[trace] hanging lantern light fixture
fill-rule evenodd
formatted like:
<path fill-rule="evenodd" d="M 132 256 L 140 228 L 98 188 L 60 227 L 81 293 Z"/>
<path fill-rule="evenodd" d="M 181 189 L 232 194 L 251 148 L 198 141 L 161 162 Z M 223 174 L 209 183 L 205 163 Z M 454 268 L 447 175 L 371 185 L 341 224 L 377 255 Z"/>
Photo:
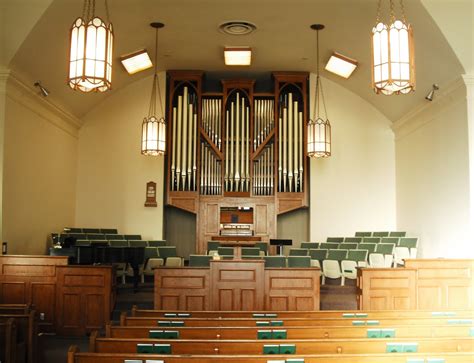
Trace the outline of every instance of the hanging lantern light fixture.
<path fill-rule="evenodd" d="M 155 22 L 150 24 L 150 26 L 156 29 L 155 44 L 155 60 L 154 75 L 151 96 L 148 116 L 144 118 L 142 125 L 142 140 L 141 153 L 144 155 L 154 156 L 163 155 L 166 150 L 166 125 L 164 117 L 157 117 L 156 108 L 157 98 L 160 106 L 160 114 L 163 115 L 163 109 L 159 81 L 157 72 L 158 54 L 157 52 L 158 48 L 158 30 L 165 25 L 161 23 Z"/>
<path fill-rule="evenodd" d="M 395 14 L 395 9 L 394 0 L 389 0 L 390 10 L 390 14 L 389 25 L 385 24 L 381 18 L 381 14 L 382 0 L 378 0 L 378 4 L 376 24 L 372 30 L 372 84 L 374 91 L 378 94 L 390 95 L 395 94 L 406 94 L 415 90 L 414 42 L 413 37 L 413 30 L 410 24 L 406 21 L 403 0 L 400 0 L 400 9 L 401 17 L 397 18 Z"/>
<path fill-rule="evenodd" d="M 95 0 L 84 0 L 83 15 L 74 21 L 70 32 L 70 54 L 69 65 L 68 84 L 72 89 L 84 92 L 103 92 L 111 89 L 112 71 L 113 28 L 110 22 L 107 0 L 105 2 L 106 17 L 108 24 L 99 17 L 95 15 Z"/>
<path fill-rule="evenodd" d="M 310 28 L 316 31 L 317 59 L 317 67 L 315 95 L 313 110 L 313 118 L 310 118 L 307 127 L 308 136 L 307 149 L 307 155 L 312 158 L 329 157 L 331 154 L 331 126 L 327 117 L 327 113 L 320 74 L 319 55 L 319 31 L 325 28 L 323 24 L 313 24 Z M 320 110 L 321 103 L 322 101 L 324 112 L 324 116 L 322 116 Z"/>

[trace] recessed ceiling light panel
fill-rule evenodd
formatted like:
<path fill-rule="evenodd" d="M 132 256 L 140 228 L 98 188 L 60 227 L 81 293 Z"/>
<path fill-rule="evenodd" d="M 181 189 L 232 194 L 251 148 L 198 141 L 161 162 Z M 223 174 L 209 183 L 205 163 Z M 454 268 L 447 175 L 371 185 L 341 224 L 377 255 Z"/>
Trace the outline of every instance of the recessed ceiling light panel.
<path fill-rule="evenodd" d="M 357 61 L 345 56 L 338 53 L 334 52 L 330 58 L 325 68 L 328 71 L 347 79 L 349 78 L 358 65 Z"/>
<path fill-rule="evenodd" d="M 149 56 L 146 50 L 140 50 L 124 56 L 120 57 L 121 62 L 129 74 L 134 74 L 152 67 L 153 65 Z"/>
<path fill-rule="evenodd" d="M 229 66 L 247 66 L 251 64 L 251 47 L 224 47 L 224 54 L 225 64 Z"/>
<path fill-rule="evenodd" d="M 234 21 L 228 21 L 223 23 L 219 25 L 219 30 L 224 33 L 226 34 L 233 35 L 247 35 L 253 32 L 257 29 L 256 25 L 250 22 L 246 21 L 240 21 L 236 20 Z"/>

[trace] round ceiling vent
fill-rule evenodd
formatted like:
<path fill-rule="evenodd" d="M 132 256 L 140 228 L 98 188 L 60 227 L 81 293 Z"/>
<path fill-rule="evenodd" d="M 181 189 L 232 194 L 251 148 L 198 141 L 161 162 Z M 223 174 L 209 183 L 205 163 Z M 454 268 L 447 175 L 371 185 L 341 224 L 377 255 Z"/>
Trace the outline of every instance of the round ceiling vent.
<path fill-rule="evenodd" d="M 219 30 L 224 33 L 226 34 L 233 35 L 246 35 L 251 33 L 257 29 L 255 25 L 255 24 L 245 21 L 228 21 L 219 25 Z"/>

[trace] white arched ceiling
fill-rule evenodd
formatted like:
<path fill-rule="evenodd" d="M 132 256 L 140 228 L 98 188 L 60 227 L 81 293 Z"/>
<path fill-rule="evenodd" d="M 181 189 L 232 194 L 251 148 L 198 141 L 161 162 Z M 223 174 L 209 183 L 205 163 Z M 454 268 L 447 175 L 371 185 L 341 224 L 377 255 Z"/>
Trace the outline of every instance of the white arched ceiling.
<path fill-rule="evenodd" d="M 376 0 L 225 0 L 157 0 L 152 2 L 145 0 L 109 0 L 110 15 L 115 28 L 115 56 L 113 88 L 118 89 L 150 74 L 151 70 L 132 76 L 127 75 L 118 62 L 119 56 L 142 48 L 153 50 L 154 32 L 148 25 L 151 21 L 162 21 L 167 25 L 160 33 L 160 43 L 158 64 L 160 69 L 192 69 L 224 71 L 222 48 L 226 45 L 250 45 L 254 50 L 253 66 L 241 70 L 253 72 L 279 70 L 316 71 L 315 33 L 308 28 L 311 23 L 323 23 L 327 27 L 321 34 L 321 58 L 325 62 L 333 51 L 338 51 L 359 61 L 360 67 L 348 81 L 326 73 L 324 75 L 354 92 L 377 108 L 391 120 L 396 120 L 424 101 L 424 97 L 433 83 L 447 84 L 465 72 L 455 53 L 439 28 L 420 0 L 405 1 L 407 16 L 415 30 L 417 75 L 417 93 L 404 96 L 394 97 L 376 96 L 370 88 L 370 31 L 375 22 Z M 109 94 L 82 94 L 70 90 L 66 85 L 69 28 L 75 18 L 81 14 L 83 1 L 78 0 L 54 0 L 37 22 L 19 48 L 9 66 L 32 81 L 40 79 L 51 92 L 51 99 L 80 118 Z M 251 35 L 239 37 L 222 34 L 216 29 L 221 22 L 235 19 L 252 21 L 259 29 Z M 450 0 L 444 0 L 442 6 L 445 17 L 450 17 Z M 18 4 L 47 4 L 47 0 L 22 0 Z M 97 0 L 97 14 L 104 15 L 103 1 Z M 14 7 L 17 1 L 9 0 L 10 6 Z"/>

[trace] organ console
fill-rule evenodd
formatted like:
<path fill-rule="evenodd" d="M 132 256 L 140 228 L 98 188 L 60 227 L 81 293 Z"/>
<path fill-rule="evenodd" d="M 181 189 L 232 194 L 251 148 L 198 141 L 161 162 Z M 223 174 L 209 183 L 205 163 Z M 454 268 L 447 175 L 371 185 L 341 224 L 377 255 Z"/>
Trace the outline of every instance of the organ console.
<path fill-rule="evenodd" d="M 203 253 L 206 249 L 206 243 L 214 236 L 238 236 L 257 237 L 265 242 L 276 237 L 276 215 L 307 206 L 307 177 L 306 138 L 308 74 L 301 72 L 273 72 L 271 78 L 266 74 L 249 79 L 222 79 L 218 76 L 197 71 L 168 71 L 168 143 L 170 150 L 167 154 L 166 204 L 197 214 L 197 253 Z M 246 221 L 222 221 L 222 211 L 238 208 L 251 210 Z"/>

